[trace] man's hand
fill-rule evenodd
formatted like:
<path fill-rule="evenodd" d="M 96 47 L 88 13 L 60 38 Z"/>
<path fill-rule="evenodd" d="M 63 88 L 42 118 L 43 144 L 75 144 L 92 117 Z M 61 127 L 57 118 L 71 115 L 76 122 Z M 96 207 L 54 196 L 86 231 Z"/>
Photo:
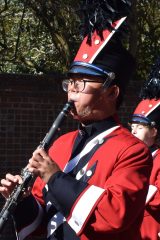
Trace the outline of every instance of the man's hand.
<path fill-rule="evenodd" d="M 0 191 L 1 194 L 6 198 L 8 198 L 15 187 L 17 185 L 22 183 L 22 179 L 21 176 L 17 175 L 13 175 L 9 173 L 7 175 L 6 173 L 6 178 L 1 180 Z"/>
<path fill-rule="evenodd" d="M 60 169 L 58 165 L 54 162 L 42 148 L 38 148 L 38 149 L 34 151 L 32 158 L 29 160 L 29 164 L 27 166 L 28 170 L 34 174 L 35 175 L 41 177 L 44 182 L 47 183 L 52 175 L 56 173 L 58 171 L 60 171 Z"/>

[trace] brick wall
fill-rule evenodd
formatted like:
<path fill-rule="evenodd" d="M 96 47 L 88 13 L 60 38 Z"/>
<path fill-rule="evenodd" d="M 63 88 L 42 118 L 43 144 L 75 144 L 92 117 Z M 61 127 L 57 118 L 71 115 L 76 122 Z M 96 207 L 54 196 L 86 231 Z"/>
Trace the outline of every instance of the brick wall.
<path fill-rule="evenodd" d="M 133 112 L 139 101 L 139 94 L 142 83 L 142 82 L 136 80 L 132 80 L 127 88 L 123 103 L 119 110 L 119 116 L 122 123 L 127 127 L 128 123 L 128 121 L 130 118 Z"/>
<path fill-rule="evenodd" d="M 20 173 L 20 171 L 27 163 L 33 151 L 44 137 L 56 117 L 61 110 L 66 100 L 65 95 L 61 89 L 60 75 L 44 76 L 20 75 L 1 74 L 0 77 L 0 179 L 8 172 L 15 173 Z M 121 119 L 124 124 L 128 121 L 128 118 L 135 106 L 137 101 L 138 88 L 137 87 L 140 83 L 132 81 L 127 91 L 127 96 L 124 103 L 119 112 L 120 112 Z M 15 235 L 11 219 L 6 225 L 4 230 L 1 236 L 1 240 L 15 240 Z M 67 119 L 62 128 L 61 134 L 69 129 L 73 129 L 77 126 L 71 119 Z M 0 196 L 0 206 L 2 209 L 5 200 Z"/>

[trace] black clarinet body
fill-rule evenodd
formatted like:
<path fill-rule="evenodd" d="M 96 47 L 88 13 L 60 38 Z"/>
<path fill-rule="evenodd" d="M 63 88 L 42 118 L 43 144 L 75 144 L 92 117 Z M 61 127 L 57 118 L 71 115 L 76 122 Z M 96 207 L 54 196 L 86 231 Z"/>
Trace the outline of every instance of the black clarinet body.
<path fill-rule="evenodd" d="M 2 232 L 3 228 L 9 217 L 14 211 L 23 193 L 27 188 L 29 184 L 33 178 L 33 174 L 32 173 L 28 171 L 27 167 L 23 169 L 21 175 L 22 179 L 22 183 L 16 186 L 12 192 L 9 197 L 6 201 L 4 206 L 0 213 L 0 233 Z M 57 117 L 53 123 L 51 127 L 48 132 L 39 146 L 40 147 L 47 151 L 53 142 L 55 136 L 59 130 L 60 127 L 72 108 L 73 104 L 73 102 L 69 101 L 64 106 L 62 110 Z"/>

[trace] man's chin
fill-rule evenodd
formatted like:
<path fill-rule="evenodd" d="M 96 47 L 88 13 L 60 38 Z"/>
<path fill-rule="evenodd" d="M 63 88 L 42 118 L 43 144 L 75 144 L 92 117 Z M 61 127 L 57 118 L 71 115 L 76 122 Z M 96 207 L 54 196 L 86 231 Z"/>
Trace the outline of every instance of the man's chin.
<path fill-rule="evenodd" d="M 84 117 L 74 112 L 71 113 L 73 119 L 76 120 L 77 120 L 81 122 L 81 121 L 83 118 Z"/>
<path fill-rule="evenodd" d="M 79 119 L 78 115 L 72 115 L 72 118 L 75 120 L 79 120 Z"/>
<path fill-rule="evenodd" d="M 86 108 L 85 111 L 78 111 L 77 113 L 76 109 L 73 109 L 71 112 L 71 116 L 72 114 L 73 119 L 77 120 L 81 122 L 88 121 L 88 119 L 90 119 L 91 114 L 92 116 L 90 109 L 88 108 Z"/>

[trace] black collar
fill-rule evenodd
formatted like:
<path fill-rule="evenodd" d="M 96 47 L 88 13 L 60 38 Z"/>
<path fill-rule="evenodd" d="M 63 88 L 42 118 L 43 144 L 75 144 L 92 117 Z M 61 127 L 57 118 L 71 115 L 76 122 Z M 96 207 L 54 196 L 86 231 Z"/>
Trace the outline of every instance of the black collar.
<path fill-rule="evenodd" d="M 85 126 L 79 125 L 79 134 L 82 136 L 87 135 L 87 137 L 92 137 L 90 136 L 96 135 L 106 130 L 111 128 L 112 127 L 116 126 L 117 124 L 113 117 L 109 117 L 109 118 L 96 122 L 94 122 L 90 124 Z"/>
<path fill-rule="evenodd" d="M 84 147 L 86 144 L 99 134 L 115 126 L 117 126 L 117 124 L 113 117 L 109 117 L 109 118 L 96 122 L 94 122 L 91 124 L 85 125 L 87 126 L 81 126 L 83 125 L 79 124 L 79 132 L 75 140 L 74 145 L 72 151 L 71 159 L 75 157 Z"/>
<path fill-rule="evenodd" d="M 149 148 L 152 154 L 154 151 L 155 151 L 159 148 L 158 145 L 154 144 L 153 145 L 149 147 Z"/>

